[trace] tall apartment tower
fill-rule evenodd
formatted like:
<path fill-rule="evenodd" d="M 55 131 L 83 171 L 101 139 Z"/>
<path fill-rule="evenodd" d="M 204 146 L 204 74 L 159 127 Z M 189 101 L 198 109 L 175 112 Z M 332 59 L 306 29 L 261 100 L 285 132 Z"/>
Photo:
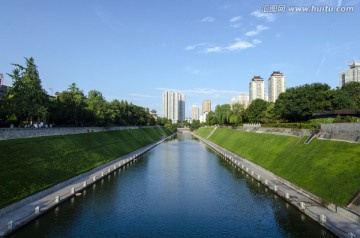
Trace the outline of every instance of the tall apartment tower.
<path fill-rule="evenodd" d="M 342 71 L 338 74 L 340 75 L 339 80 L 339 84 L 340 88 L 344 85 L 349 82 L 360 82 L 360 62 L 353 62 L 353 63 L 349 65 L 350 69 Z"/>
<path fill-rule="evenodd" d="M 199 120 L 199 107 L 196 105 L 192 105 L 192 120 Z"/>
<path fill-rule="evenodd" d="M 243 105 L 245 109 L 249 106 L 249 97 L 247 93 L 241 93 L 239 96 L 232 98 L 230 104 L 232 105 L 238 103 Z"/>
<path fill-rule="evenodd" d="M 211 110 L 211 101 L 209 100 L 203 100 L 202 105 L 202 115 L 207 112 L 210 112 Z"/>
<path fill-rule="evenodd" d="M 251 104 L 252 101 L 256 99 L 259 99 L 266 100 L 265 89 L 265 81 L 259 76 L 254 76 L 250 83 L 249 84 L 249 103 Z"/>
<path fill-rule="evenodd" d="M 173 123 L 182 122 L 185 120 L 185 97 L 183 94 L 176 92 L 168 91 L 164 91 L 162 97 L 162 101 L 163 117 L 170 119 L 171 119 Z"/>
<path fill-rule="evenodd" d="M 273 71 L 273 72 L 269 78 L 268 83 L 268 101 L 271 102 L 275 102 L 277 99 L 280 93 L 285 92 L 286 90 L 286 79 L 284 75 L 279 71 Z"/>

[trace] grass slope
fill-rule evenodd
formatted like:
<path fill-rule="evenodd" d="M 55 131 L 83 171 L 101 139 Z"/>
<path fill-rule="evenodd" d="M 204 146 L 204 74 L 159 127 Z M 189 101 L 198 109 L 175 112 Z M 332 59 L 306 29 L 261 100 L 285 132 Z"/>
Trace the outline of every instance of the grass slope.
<path fill-rule="evenodd" d="M 360 144 L 335 141 L 313 139 L 309 145 L 303 144 L 306 138 L 300 139 L 295 137 L 265 134 L 259 134 L 233 130 L 225 128 L 219 128 L 215 132 L 209 139 L 213 142 L 253 162 L 287 180 L 317 195 L 327 201 L 340 205 L 346 205 L 358 189 L 360 189 Z M 209 128 L 200 128 L 196 133 L 204 138 L 208 135 Z"/>
<path fill-rule="evenodd" d="M 2 207 L 30 195 L 96 167 L 156 141 L 162 137 L 172 133 L 166 129 L 152 128 L 136 129 L 93 133 L 59 136 L 54 136 L 0 141 L 0 207 Z"/>

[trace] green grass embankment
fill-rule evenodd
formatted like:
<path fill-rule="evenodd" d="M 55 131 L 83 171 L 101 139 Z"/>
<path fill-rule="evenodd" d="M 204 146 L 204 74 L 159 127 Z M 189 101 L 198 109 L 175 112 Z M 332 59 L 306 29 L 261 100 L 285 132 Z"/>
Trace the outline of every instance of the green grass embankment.
<path fill-rule="evenodd" d="M 28 196 L 63 181 L 110 161 L 157 141 L 162 137 L 172 134 L 167 129 L 151 128 L 145 129 L 137 129 L 114 131 L 92 133 L 71 135 L 42 137 L 1 141 L 0 142 L 0 207 L 4 206 Z"/>
<path fill-rule="evenodd" d="M 308 145 L 304 144 L 306 137 L 301 139 L 296 137 L 267 134 L 263 134 L 251 133 L 224 128 L 218 128 L 209 139 L 211 141 L 253 162 L 283 178 L 330 202 L 340 205 L 347 205 L 349 201 L 358 189 L 360 189 L 360 144 L 335 141 L 313 139 Z M 196 133 L 206 139 L 212 128 L 200 128 Z"/>

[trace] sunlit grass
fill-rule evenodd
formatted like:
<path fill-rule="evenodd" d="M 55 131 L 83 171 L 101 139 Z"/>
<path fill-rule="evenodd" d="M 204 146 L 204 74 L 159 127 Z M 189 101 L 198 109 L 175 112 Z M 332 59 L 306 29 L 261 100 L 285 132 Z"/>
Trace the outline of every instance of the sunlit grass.
<path fill-rule="evenodd" d="M 97 166 L 105 163 L 159 140 L 163 136 L 167 136 L 158 128 L 148 128 L 146 129 L 126 130 L 59 136 L 40 137 L 34 138 L 9 140 L 0 142 L 0 207 L 11 203 L 70 178 L 89 170 Z M 168 135 L 172 132 L 165 130 Z"/>
<path fill-rule="evenodd" d="M 302 187 L 329 202 L 335 203 L 339 205 L 346 205 L 358 189 L 360 189 L 360 144 L 335 141 L 313 139 L 310 144 L 305 145 L 304 142 L 306 138 L 300 139 L 296 137 L 265 134 L 250 133 L 223 128 L 219 128 L 215 132 L 209 139 L 215 143 L 255 163 L 285 179 Z M 208 128 L 202 128 L 195 132 L 201 136 L 208 135 Z"/>

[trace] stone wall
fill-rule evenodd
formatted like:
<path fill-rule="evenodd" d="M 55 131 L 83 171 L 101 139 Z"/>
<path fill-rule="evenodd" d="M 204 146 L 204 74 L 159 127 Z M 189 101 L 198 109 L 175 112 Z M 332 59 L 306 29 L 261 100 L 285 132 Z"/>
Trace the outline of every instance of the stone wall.
<path fill-rule="evenodd" d="M 321 124 L 321 131 L 318 137 L 320 139 L 329 139 L 346 141 L 355 142 L 360 142 L 360 123 L 356 122 L 354 123 L 337 123 L 325 124 Z"/>
<path fill-rule="evenodd" d="M 57 127 L 49 128 L 0 128 L 0 140 L 5 140 L 23 138 L 27 138 L 45 136 L 64 135 L 71 134 L 75 134 L 88 133 L 105 131 L 122 130 L 131 129 L 146 128 L 148 127 L 141 127 L 133 126 L 127 127 L 122 127 L 63 127 L 55 128 Z"/>

